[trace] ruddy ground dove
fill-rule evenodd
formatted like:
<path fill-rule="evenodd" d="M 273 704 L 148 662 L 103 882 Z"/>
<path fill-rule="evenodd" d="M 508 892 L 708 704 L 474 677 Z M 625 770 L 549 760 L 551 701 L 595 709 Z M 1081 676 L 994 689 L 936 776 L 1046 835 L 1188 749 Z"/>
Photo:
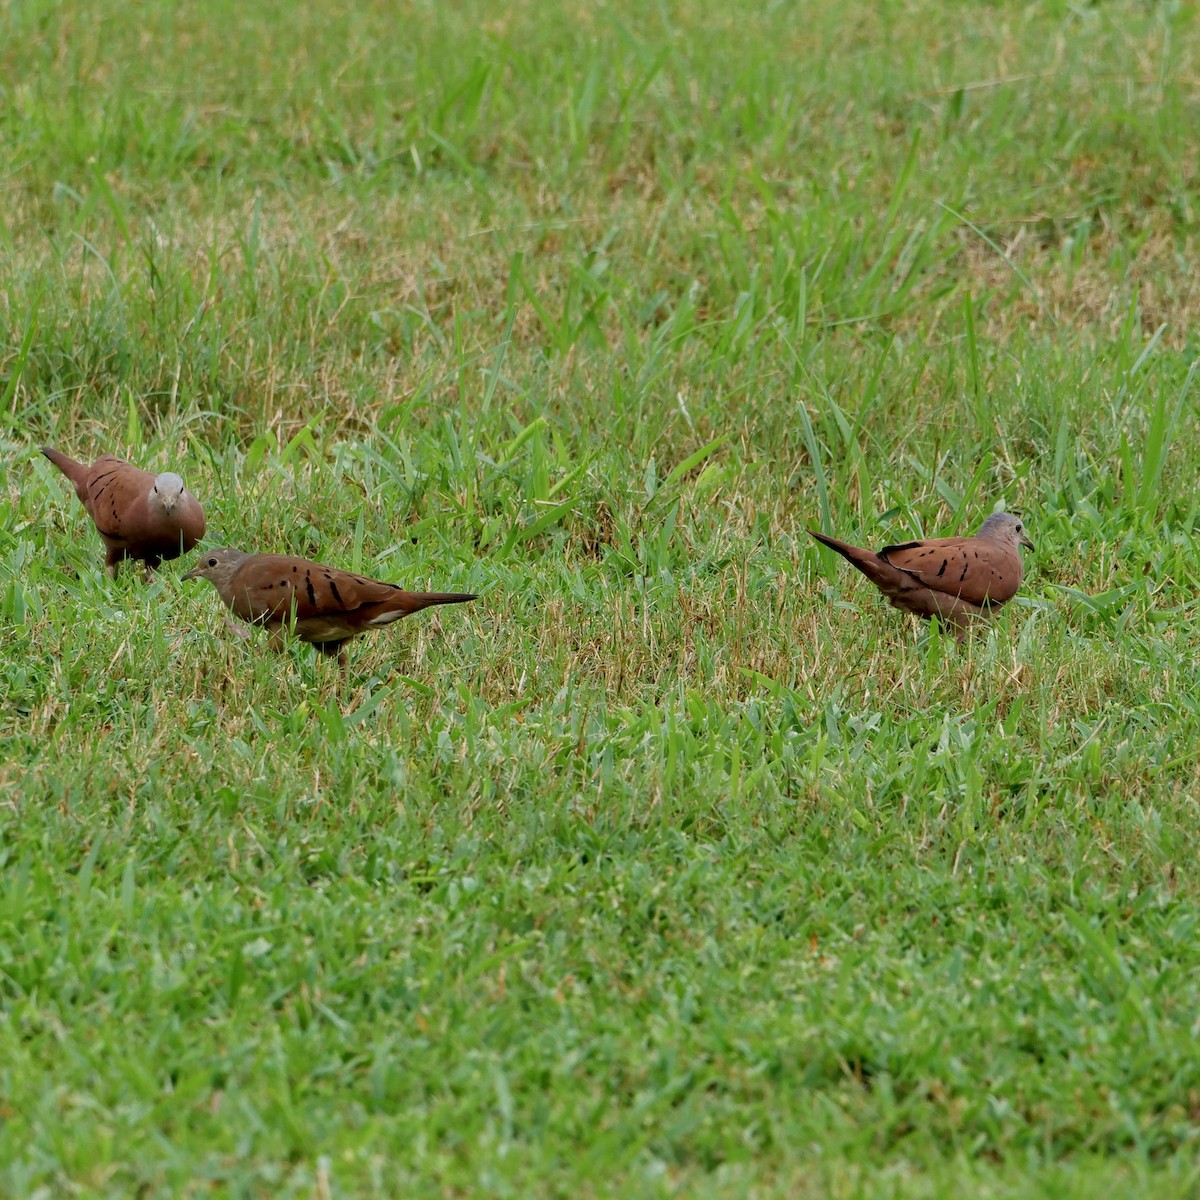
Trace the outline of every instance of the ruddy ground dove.
<path fill-rule="evenodd" d="M 106 566 L 115 577 L 121 559 L 137 559 L 151 569 L 192 549 L 205 533 L 205 519 L 202 507 L 184 485 L 180 475 L 170 472 L 153 475 L 111 455 L 100 456 L 90 467 L 46 446 L 41 451 L 71 482 L 106 545 Z"/>
<path fill-rule="evenodd" d="M 476 600 L 474 593 L 416 593 L 298 557 L 270 554 L 248 554 L 231 548 L 216 548 L 202 552 L 200 563 L 181 578 L 205 578 L 213 583 L 226 606 L 240 619 L 269 627 L 276 642 L 285 626 L 293 627 L 296 635 L 326 655 L 337 655 L 340 665 L 346 666 L 344 643 L 355 636 L 431 606 Z"/>
<path fill-rule="evenodd" d="M 1033 547 L 1021 520 L 1008 512 L 989 515 L 975 536 L 919 540 L 888 546 L 875 553 L 810 529 L 812 536 L 834 550 L 870 579 L 893 606 L 926 619 L 937 616 L 961 633 L 977 618 L 986 618 L 1014 596 L 1023 579 L 1023 567 L 1019 546 Z"/>

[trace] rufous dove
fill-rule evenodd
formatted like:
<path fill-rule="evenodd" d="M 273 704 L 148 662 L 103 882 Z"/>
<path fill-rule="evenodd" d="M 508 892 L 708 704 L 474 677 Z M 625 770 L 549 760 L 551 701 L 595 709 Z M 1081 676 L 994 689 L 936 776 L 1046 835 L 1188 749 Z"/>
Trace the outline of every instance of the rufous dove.
<path fill-rule="evenodd" d="M 937 616 L 961 634 L 975 620 L 988 617 L 1016 594 L 1024 575 L 1019 546 L 1033 547 L 1020 518 L 1008 513 L 994 513 L 984 521 L 975 536 L 918 540 L 885 547 L 878 552 L 862 549 L 809 528 L 812 536 L 841 555 L 868 578 L 895 607 L 926 619 Z"/>
<path fill-rule="evenodd" d="M 213 583 L 226 606 L 240 619 L 271 628 L 273 644 L 280 645 L 282 629 L 292 627 L 296 635 L 324 654 L 337 657 L 343 668 L 347 664 L 344 642 L 375 627 L 383 626 L 430 606 L 471 601 L 478 597 L 467 593 L 413 593 L 389 583 L 377 581 L 298 557 L 272 554 L 249 554 L 230 548 L 214 548 L 203 552 L 199 564 L 184 574 L 182 579 L 203 578 Z"/>
<path fill-rule="evenodd" d="M 206 526 L 202 506 L 185 487 L 182 478 L 171 471 L 155 475 L 110 455 L 101 456 L 90 467 L 46 446 L 41 451 L 70 481 L 106 545 L 106 566 L 114 577 L 122 559 L 130 558 L 140 561 L 151 569 L 192 549 L 204 535 Z"/>

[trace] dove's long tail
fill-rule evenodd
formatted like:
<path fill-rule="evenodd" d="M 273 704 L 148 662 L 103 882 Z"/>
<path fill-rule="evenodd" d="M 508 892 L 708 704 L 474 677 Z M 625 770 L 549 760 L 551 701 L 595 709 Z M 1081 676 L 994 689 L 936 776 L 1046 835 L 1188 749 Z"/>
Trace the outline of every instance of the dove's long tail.
<path fill-rule="evenodd" d="M 89 467 L 50 447 L 42 447 L 41 452 L 71 481 L 80 500 L 86 503 L 87 499 L 87 483 Z"/>
<path fill-rule="evenodd" d="M 477 599 L 476 594 L 460 593 L 414 593 L 397 589 L 396 593 L 380 608 L 384 609 L 367 623 L 374 625 L 382 625 L 432 606 L 468 602 Z"/>
<path fill-rule="evenodd" d="M 406 612 L 415 612 L 430 606 L 468 602 L 477 599 L 476 594 L 462 593 L 417 593 L 409 592 L 405 594 L 404 605 Z"/>
<path fill-rule="evenodd" d="M 809 533 L 819 541 L 839 554 L 865 575 L 889 597 L 897 590 L 911 585 L 911 576 L 887 562 L 873 551 L 857 547 L 809 528 Z"/>

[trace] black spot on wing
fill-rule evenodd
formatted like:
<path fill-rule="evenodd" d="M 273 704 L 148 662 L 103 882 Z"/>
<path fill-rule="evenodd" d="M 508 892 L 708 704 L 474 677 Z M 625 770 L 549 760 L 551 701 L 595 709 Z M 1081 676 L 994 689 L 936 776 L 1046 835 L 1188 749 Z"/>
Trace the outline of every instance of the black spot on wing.
<path fill-rule="evenodd" d="M 306 572 L 306 589 L 310 604 L 316 606 L 315 592 L 310 574 Z"/>
<path fill-rule="evenodd" d="M 344 610 L 346 606 L 341 596 L 336 584 L 336 582 L 330 575 L 329 579 L 331 591 L 337 604 Z"/>
<path fill-rule="evenodd" d="M 104 492 L 111 484 L 114 480 L 116 474 L 115 470 L 110 470 L 94 477 L 92 485 L 96 498 L 101 498 Z"/>
<path fill-rule="evenodd" d="M 944 573 L 946 569 L 948 563 L 948 559 L 943 559 L 941 566 L 937 572 L 937 577 L 941 577 Z"/>
<path fill-rule="evenodd" d="M 965 578 L 968 572 L 969 567 L 969 563 L 964 559 L 962 570 L 960 574 L 959 580 L 960 584 Z"/>
<path fill-rule="evenodd" d="M 876 556 L 889 565 L 893 565 L 889 558 L 890 554 L 917 549 L 923 547 L 923 543 L 919 541 L 912 541 L 910 542 L 887 546 L 878 551 Z"/>

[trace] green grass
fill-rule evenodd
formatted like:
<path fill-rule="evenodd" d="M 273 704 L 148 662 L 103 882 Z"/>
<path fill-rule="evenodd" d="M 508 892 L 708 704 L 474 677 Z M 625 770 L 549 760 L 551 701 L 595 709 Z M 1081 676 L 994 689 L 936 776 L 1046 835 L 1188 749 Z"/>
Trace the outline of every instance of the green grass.
<path fill-rule="evenodd" d="M 34 0 L 0 9 L 0 1190 L 14 1196 L 1173 1197 L 1200 1192 L 1200 885 L 1200 556 L 1198 18 L 1194 6 L 1162 2 L 786 4 L 281 3 L 70 6 Z M 109 580 L 83 510 L 38 446 L 179 469 L 207 508 L 212 543 L 298 553 L 421 588 L 480 591 L 476 604 L 425 614 L 353 644 L 348 678 L 310 652 L 230 638 L 212 588 L 180 581 L 181 564 Z M 1037 547 L 1020 597 L 965 647 L 912 625 L 803 532 L 815 523 L 864 543 L 974 528 L 998 501 L 1024 511 Z"/>

